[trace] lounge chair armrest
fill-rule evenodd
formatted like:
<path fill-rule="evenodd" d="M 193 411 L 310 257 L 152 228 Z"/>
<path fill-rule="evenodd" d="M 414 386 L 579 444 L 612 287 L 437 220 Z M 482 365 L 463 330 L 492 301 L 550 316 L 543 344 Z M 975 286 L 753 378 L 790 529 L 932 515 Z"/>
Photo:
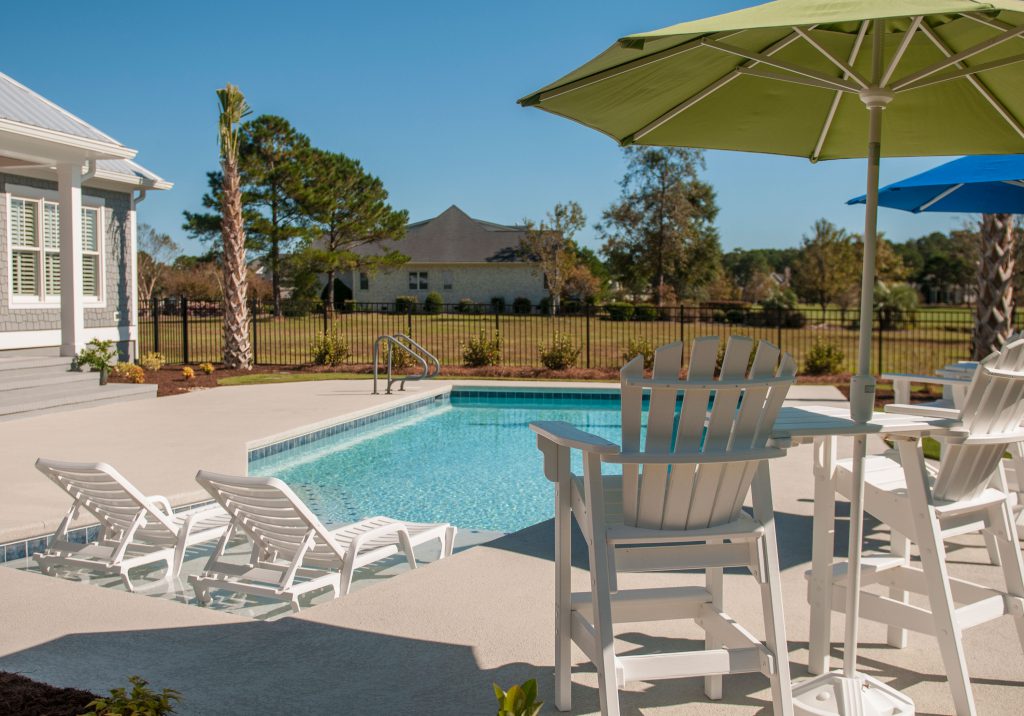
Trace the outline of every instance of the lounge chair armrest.
<path fill-rule="evenodd" d="M 608 455 L 618 453 L 619 449 L 618 445 L 596 435 L 578 429 L 565 421 L 539 421 L 530 423 L 529 428 L 540 437 L 560 446 L 581 450 L 587 452 Z"/>
<path fill-rule="evenodd" d="M 691 452 L 679 454 L 669 453 L 620 453 L 609 455 L 602 455 L 602 461 L 617 464 L 703 464 L 744 461 L 749 462 L 782 457 L 786 456 L 786 450 L 778 447 L 766 447 L 761 449 L 730 452 L 722 451 L 701 453 Z"/>
<path fill-rule="evenodd" d="M 173 509 L 168 499 L 162 495 L 150 495 L 146 497 L 150 502 L 161 507 L 167 516 L 173 515 Z"/>
<path fill-rule="evenodd" d="M 349 544 L 349 550 L 354 558 L 358 554 L 363 544 L 368 541 L 391 534 L 399 535 L 404 533 L 408 539 L 408 528 L 404 523 L 398 522 L 397 523 L 384 525 L 377 527 L 356 535 Z"/>

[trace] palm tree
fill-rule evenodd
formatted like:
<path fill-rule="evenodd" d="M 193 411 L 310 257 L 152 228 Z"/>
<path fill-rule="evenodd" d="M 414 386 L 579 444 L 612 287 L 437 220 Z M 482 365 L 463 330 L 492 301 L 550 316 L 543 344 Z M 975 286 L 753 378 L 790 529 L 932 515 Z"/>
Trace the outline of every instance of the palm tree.
<path fill-rule="evenodd" d="M 222 175 L 221 224 L 224 264 L 224 295 L 225 299 L 223 360 L 226 368 L 251 370 L 253 359 L 249 330 L 249 320 L 247 304 L 247 271 L 245 241 L 239 171 L 239 124 L 251 111 L 238 87 L 228 84 L 225 88 L 216 90 L 220 106 L 219 123 L 219 140 Z"/>
<path fill-rule="evenodd" d="M 1015 233 L 1014 214 L 983 214 L 980 235 L 981 244 L 979 267 L 978 294 L 976 301 L 976 316 L 972 340 L 973 356 L 977 361 L 1001 348 L 1013 330 L 1012 319 L 1014 303 L 1012 282 L 1015 262 Z"/>

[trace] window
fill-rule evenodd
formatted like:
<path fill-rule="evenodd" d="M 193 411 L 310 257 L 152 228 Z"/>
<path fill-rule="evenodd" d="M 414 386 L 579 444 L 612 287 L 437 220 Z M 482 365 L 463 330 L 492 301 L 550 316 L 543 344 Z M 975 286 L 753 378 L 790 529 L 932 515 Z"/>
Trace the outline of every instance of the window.
<path fill-rule="evenodd" d="M 360 272 L 359 277 L 359 284 L 360 290 L 369 290 L 369 279 L 368 274 L 364 272 Z"/>
<path fill-rule="evenodd" d="M 409 281 L 408 285 L 410 290 L 428 290 L 428 272 L 419 272 L 411 271 L 408 273 Z"/>
<path fill-rule="evenodd" d="M 444 290 L 451 290 L 453 287 L 453 275 L 451 271 L 446 271 L 442 273 L 442 281 Z"/>
<path fill-rule="evenodd" d="M 30 202 L 19 199 L 12 199 L 10 212 L 12 259 L 12 288 L 14 296 L 38 296 L 40 287 L 38 280 L 40 256 L 38 230 L 38 202 Z"/>
<path fill-rule="evenodd" d="M 12 292 L 14 296 L 42 300 L 60 297 L 61 286 L 59 207 L 57 203 L 38 199 L 12 198 L 10 202 L 10 228 L 12 267 Z M 95 207 L 82 207 L 82 262 L 83 296 L 97 300 L 101 298 L 101 253 L 102 241 L 100 221 L 100 209 Z"/>

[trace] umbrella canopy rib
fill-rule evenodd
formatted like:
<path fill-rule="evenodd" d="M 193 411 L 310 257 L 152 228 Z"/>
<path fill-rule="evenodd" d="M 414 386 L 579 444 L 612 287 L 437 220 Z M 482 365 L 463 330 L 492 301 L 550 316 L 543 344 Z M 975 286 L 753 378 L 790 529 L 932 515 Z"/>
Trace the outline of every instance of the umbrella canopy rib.
<path fill-rule="evenodd" d="M 965 77 L 977 91 L 995 110 L 1017 134 L 1024 138 L 1024 128 L 1002 102 L 997 99 L 983 79 L 975 75 L 969 75 Z M 952 51 L 932 29 L 926 25 L 921 25 L 921 31 L 941 53 L 948 57 L 952 56 Z M 966 67 L 962 62 L 957 62 L 954 66 L 958 68 Z"/>
<path fill-rule="evenodd" d="M 843 91 L 836 91 L 833 100 L 810 158 L 811 162 L 817 162 L 826 140 L 840 102 L 843 95 Z M 870 25 L 869 21 L 862 21 L 860 25 L 854 44 L 849 57 L 848 64 L 852 66 L 855 62 L 862 46 L 865 37 Z"/>
<path fill-rule="evenodd" d="M 891 89 L 896 92 L 913 88 L 919 81 L 972 57 L 994 48 L 1007 41 L 1024 35 L 1024 26 L 1005 30 L 1001 34 L 986 40 L 944 59 L 939 62 L 904 77 L 892 83 Z"/>

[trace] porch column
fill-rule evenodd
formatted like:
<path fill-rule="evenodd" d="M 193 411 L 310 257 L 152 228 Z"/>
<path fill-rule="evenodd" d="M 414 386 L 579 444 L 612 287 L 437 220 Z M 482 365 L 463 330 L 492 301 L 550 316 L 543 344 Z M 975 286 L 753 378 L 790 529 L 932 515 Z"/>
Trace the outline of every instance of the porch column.
<path fill-rule="evenodd" d="M 83 306 L 81 189 L 82 169 L 80 163 L 57 165 L 60 239 L 61 339 L 61 356 L 75 356 L 85 343 L 84 311 Z"/>

